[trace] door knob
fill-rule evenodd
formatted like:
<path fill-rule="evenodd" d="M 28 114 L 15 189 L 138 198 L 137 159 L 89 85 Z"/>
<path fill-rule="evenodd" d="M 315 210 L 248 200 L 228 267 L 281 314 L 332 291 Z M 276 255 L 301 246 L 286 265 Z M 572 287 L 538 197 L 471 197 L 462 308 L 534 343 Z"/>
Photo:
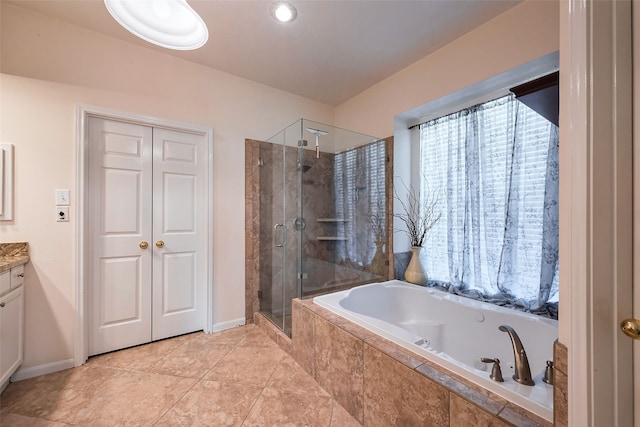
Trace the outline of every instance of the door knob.
<path fill-rule="evenodd" d="M 139 247 L 142 249 L 147 249 L 148 247 L 148 243 L 145 241 L 143 241 L 139 243 Z"/>
<path fill-rule="evenodd" d="M 620 326 L 622 331 L 628 336 L 634 339 L 640 339 L 640 321 L 636 319 L 630 318 L 631 319 L 626 319 L 622 322 Z"/>
<path fill-rule="evenodd" d="M 160 240 L 155 243 L 156 247 L 161 248 L 165 247 L 164 246 L 164 242 L 161 240 Z"/>

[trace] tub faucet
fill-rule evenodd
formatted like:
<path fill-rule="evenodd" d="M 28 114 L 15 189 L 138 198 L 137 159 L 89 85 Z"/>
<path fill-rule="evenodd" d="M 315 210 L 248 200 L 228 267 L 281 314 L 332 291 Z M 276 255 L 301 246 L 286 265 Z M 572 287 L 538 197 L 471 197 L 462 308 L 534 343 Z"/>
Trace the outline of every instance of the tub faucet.
<path fill-rule="evenodd" d="M 519 337 L 513 328 L 507 325 L 500 325 L 499 328 L 500 331 L 508 333 L 511 340 L 514 354 L 515 370 L 513 377 L 514 380 L 519 383 L 525 385 L 533 386 L 534 382 L 531 377 L 530 368 L 525 350 Z"/>

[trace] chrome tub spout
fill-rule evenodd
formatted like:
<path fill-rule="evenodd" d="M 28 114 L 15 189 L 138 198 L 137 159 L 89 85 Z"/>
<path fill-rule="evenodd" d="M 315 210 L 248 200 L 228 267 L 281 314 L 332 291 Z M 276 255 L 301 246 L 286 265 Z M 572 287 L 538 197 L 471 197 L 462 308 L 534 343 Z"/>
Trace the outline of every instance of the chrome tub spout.
<path fill-rule="evenodd" d="M 527 356 L 525 350 L 519 337 L 513 328 L 507 325 L 500 325 L 499 328 L 500 331 L 508 333 L 511 340 L 514 354 L 515 370 L 513 377 L 514 380 L 519 383 L 524 385 L 533 386 L 534 382 L 531 377 L 531 372 Z"/>

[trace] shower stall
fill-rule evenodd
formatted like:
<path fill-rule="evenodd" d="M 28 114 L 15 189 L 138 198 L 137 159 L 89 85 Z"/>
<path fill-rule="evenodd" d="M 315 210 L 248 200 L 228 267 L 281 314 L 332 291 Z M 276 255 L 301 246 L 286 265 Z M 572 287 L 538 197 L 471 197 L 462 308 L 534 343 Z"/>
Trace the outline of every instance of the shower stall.
<path fill-rule="evenodd" d="M 369 136 L 304 119 L 300 119 L 266 141 L 246 140 L 247 186 L 247 318 L 257 309 L 287 334 L 291 331 L 291 299 L 306 298 L 367 283 L 388 280 L 392 271 L 393 256 L 390 250 L 392 235 L 389 228 L 391 212 L 392 188 L 390 155 L 392 141 Z"/>

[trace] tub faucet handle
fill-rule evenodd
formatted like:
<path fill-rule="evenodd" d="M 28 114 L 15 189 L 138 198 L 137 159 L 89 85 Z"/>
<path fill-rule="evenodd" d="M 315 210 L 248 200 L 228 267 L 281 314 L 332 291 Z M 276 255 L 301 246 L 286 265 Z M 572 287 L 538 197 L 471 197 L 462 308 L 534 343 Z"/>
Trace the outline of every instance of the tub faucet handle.
<path fill-rule="evenodd" d="M 544 382 L 550 385 L 554 385 L 554 362 L 549 360 L 546 362 L 546 366 L 543 379 Z"/>
<path fill-rule="evenodd" d="M 504 380 L 502 376 L 500 365 L 500 360 L 497 358 L 492 359 L 490 358 L 481 358 L 482 363 L 493 363 L 493 365 L 490 377 L 493 380 L 499 382 L 503 382 Z"/>

